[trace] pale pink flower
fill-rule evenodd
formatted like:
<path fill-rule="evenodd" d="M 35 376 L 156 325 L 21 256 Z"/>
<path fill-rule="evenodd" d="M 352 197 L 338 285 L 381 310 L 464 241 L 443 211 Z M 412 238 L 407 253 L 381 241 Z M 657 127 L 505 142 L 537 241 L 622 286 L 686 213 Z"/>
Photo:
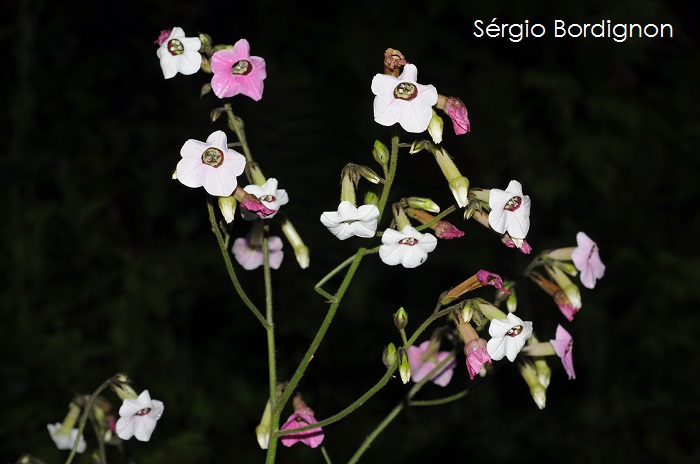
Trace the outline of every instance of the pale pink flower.
<path fill-rule="evenodd" d="M 450 354 L 448 351 L 441 351 L 430 354 L 427 353 L 430 347 L 431 342 L 428 340 L 422 343 L 418 346 L 410 346 L 407 350 L 407 355 L 411 371 L 411 379 L 417 383 L 424 379 L 430 372 Z M 433 383 L 444 387 L 449 383 L 453 375 L 453 372 L 456 366 L 456 361 L 454 358 L 449 361 L 437 372 L 430 379 Z"/>
<path fill-rule="evenodd" d="M 485 363 L 492 364 L 491 358 L 487 349 L 487 341 L 482 338 L 478 338 L 466 344 L 464 350 L 466 357 L 466 363 L 470 379 L 473 379 L 481 370 Z"/>
<path fill-rule="evenodd" d="M 204 143 L 190 138 L 181 149 L 182 158 L 177 165 L 175 176 L 183 185 L 194 188 L 203 187 L 211 195 L 224 197 L 230 196 L 238 185 L 237 176 L 243 173 L 246 163 L 245 157 L 239 153 L 227 147 L 227 138 L 225 133 L 220 130 L 211 134 Z"/>
<path fill-rule="evenodd" d="M 605 266 L 602 262 L 599 255 L 599 250 L 597 244 L 592 240 L 583 232 L 578 232 L 576 237 L 577 241 L 577 246 L 572 253 L 571 258 L 576 268 L 581 272 L 580 279 L 583 285 L 590 289 L 595 288 L 596 280 L 602 278 L 605 270 Z"/>
<path fill-rule="evenodd" d="M 262 98 L 264 85 L 263 81 L 266 77 L 266 64 L 263 58 L 250 55 L 250 45 L 246 39 L 241 39 L 230 49 L 225 49 L 215 52 L 211 58 L 211 68 L 213 75 L 211 82 L 212 89 L 216 96 L 222 99 L 239 94 L 245 95 L 258 102 Z"/>
<path fill-rule="evenodd" d="M 575 379 L 575 375 L 573 363 L 572 352 L 573 340 L 570 334 L 560 325 L 558 325 L 554 339 L 550 341 L 556 353 L 561 359 L 563 365 L 570 379 Z"/>
<path fill-rule="evenodd" d="M 432 107 L 438 102 L 438 94 L 436 88 L 431 85 L 417 84 L 417 67 L 412 64 L 406 64 L 398 77 L 385 74 L 376 74 L 372 81 L 371 89 L 375 96 L 373 105 L 375 122 L 388 127 L 398 122 L 405 131 L 415 133 L 420 133 L 426 131 L 434 113 Z"/>
<path fill-rule="evenodd" d="M 232 247 L 232 251 L 237 262 L 246 270 L 253 270 L 263 265 L 264 259 L 262 248 L 251 246 L 248 238 L 239 237 L 235 240 Z M 272 269 L 278 269 L 282 262 L 284 254 L 282 250 L 283 243 L 280 237 L 275 236 L 271 236 L 268 241 L 269 259 L 269 264 Z"/>
<path fill-rule="evenodd" d="M 148 390 L 144 390 L 136 399 L 125 399 L 119 410 L 120 419 L 117 421 L 116 426 L 117 435 L 123 440 L 127 440 L 134 436 L 140 441 L 149 441 L 158 421 L 162 415 L 164 410 L 164 406 L 163 402 L 156 400 L 152 400 Z"/>

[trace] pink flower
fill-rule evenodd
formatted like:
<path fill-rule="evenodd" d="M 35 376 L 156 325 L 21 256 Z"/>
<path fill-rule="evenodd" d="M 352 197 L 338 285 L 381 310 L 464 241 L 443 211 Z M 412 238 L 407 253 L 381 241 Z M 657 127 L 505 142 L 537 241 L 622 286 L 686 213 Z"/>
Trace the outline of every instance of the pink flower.
<path fill-rule="evenodd" d="M 170 37 L 171 31 L 170 29 L 165 29 L 167 30 L 162 30 L 159 34 L 159 36 L 155 42 L 154 40 L 154 43 L 160 46 L 161 45 Z"/>
<path fill-rule="evenodd" d="M 249 212 L 254 213 L 258 216 L 264 219 L 271 217 L 278 211 L 269 208 L 253 194 L 244 194 L 244 195 L 241 201 L 241 206 Z"/>
<path fill-rule="evenodd" d="M 603 278 L 605 267 L 600 258 L 597 244 L 593 241 L 583 232 L 578 232 L 576 237 L 577 241 L 577 247 L 572 253 L 571 258 L 576 268 L 581 272 L 580 279 L 583 285 L 590 289 L 594 289 L 597 279 Z"/>
<path fill-rule="evenodd" d="M 532 249 L 531 245 L 524 239 L 520 239 L 516 242 L 507 232 L 501 238 L 502 243 L 506 245 L 507 247 L 512 248 L 518 248 L 522 253 L 527 255 L 531 253 Z"/>
<path fill-rule="evenodd" d="M 318 423 L 314 416 L 314 411 L 305 404 L 299 393 L 294 399 L 295 411 L 287 420 L 280 430 L 291 430 L 304 427 Z M 301 442 L 313 448 L 318 447 L 322 442 L 324 438 L 324 433 L 321 427 L 317 427 L 293 434 L 283 435 L 279 438 L 284 446 L 290 447 L 298 442 Z"/>
<path fill-rule="evenodd" d="M 424 379 L 432 370 L 450 354 L 448 351 L 433 352 L 429 353 L 431 343 L 429 339 L 418 346 L 410 346 L 407 351 L 407 355 L 411 370 L 411 379 L 417 383 Z M 434 383 L 440 386 L 446 386 L 451 380 L 456 363 L 454 357 L 444 365 L 442 369 L 435 373 L 430 380 Z"/>
<path fill-rule="evenodd" d="M 472 379 L 481 371 L 483 364 L 487 363 L 492 364 L 491 358 L 487 350 L 487 341 L 481 337 L 477 339 L 473 340 L 466 344 L 464 350 L 466 357 L 466 363 L 470 379 Z"/>
<path fill-rule="evenodd" d="M 202 187 L 211 195 L 223 197 L 230 196 L 238 185 L 237 176 L 243 173 L 246 163 L 245 157 L 239 153 L 227 147 L 227 138 L 225 133 L 219 130 L 211 134 L 204 143 L 190 138 L 181 149 L 182 158 L 177 165 L 174 177 L 178 179 L 183 185 L 193 188 Z"/>
<path fill-rule="evenodd" d="M 464 232 L 456 228 L 454 225 L 447 221 L 439 221 L 432 227 L 436 232 L 436 237 L 443 239 L 448 239 L 459 238 L 463 236 Z"/>
<path fill-rule="evenodd" d="M 575 374 L 573 365 L 572 352 L 573 340 L 570 334 L 559 324 L 556 331 L 555 339 L 549 340 L 556 353 L 561 359 L 564 367 L 570 379 L 575 379 Z"/>
<path fill-rule="evenodd" d="M 502 279 L 499 275 L 482 269 L 478 271 L 476 275 L 478 280 L 483 286 L 490 285 L 495 286 L 498 290 L 502 292 L 510 295 L 509 291 L 503 287 Z"/>
<path fill-rule="evenodd" d="M 233 245 L 232 251 L 237 262 L 246 270 L 253 270 L 263 265 L 264 257 L 261 247 L 251 246 L 248 238 L 236 238 Z M 284 256 L 282 249 L 283 243 L 279 236 L 271 236 L 268 241 L 269 253 L 269 264 L 272 269 L 278 269 L 282 262 Z"/>
<path fill-rule="evenodd" d="M 467 110 L 463 102 L 459 99 L 455 97 L 448 97 L 446 100 L 444 110 L 453 122 L 453 128 L 456 134 L 459 135 L 470 132 L 470 123 Z"/>
<path fill-rule="evenodd" d="M 213 54 L 211 60 L 211 69 L 214 74 L 211 81 L 212 89 L 217 97 L 222 98 L 231 97 L 238 94 L 243 94 L 258 102 L 262 98 L 263 90 L 263 81 L 266 77 L 266 67 L 264 58 L 250 55 L 250 47 L 247 39 L 241 39 L 230 49 L 220 50 Z"/>

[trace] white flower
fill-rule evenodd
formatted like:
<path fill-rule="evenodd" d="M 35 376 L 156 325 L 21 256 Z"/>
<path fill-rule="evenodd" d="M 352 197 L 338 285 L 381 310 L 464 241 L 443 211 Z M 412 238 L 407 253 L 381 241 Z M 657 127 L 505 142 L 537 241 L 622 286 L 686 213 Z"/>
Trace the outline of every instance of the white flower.
<path fill-rule="evenodd" d="M 512 313 L 508 313 L 507 319 L 493 319 L 490 324 L 489 331 L 491 338 L 487 343 L 487 350 L 492 360 L 499 360 L 506 356 L 512 363 L 527 341 L 532 336 L 533 328 L 532 321 L 523 321 Z"/>
<path fill-rule="evenodd" d="M 401 231 L 391 229 L 387 229 L 382 236 L 382 244 L 379 249 L 379 253 L 380 257 L 385 264 L 392 265 L 400 264 L 406 268 L 415 268 L 424 262 L 427 258 L 427 254 L 435 249 L 438 240 L 430 233 L 423 234 L 419 232 L 412 226 L 406 224 Z"/>
<path fill-rule="evenodd" d="M 354 236 L 366 238 L 372 238 L 375 234 L 379 215 L 379 211 L 376 205 L 369 204 L 363 205 L 358 208 L 348 201 L 342 201 L 339 206 L 337 212 L 323 212 L 320 218 L 321 222 L 337 237 L 341 240 Z"/>
<path fill-rule="evenodd" d="M 157 422 L 160 418 L 164 410 L 164 406 L 163 402 L 156 400 L 151 400 L 148 390 L 144 390 L 136 399 L 125 399 L 119 410 L 120 419 L 117 421 L 116 426 L 117 435 L 123 440 L 127 440 L 134 436 L 140 441 L 149 441 Z"/>
<path fill-rule="evenodd" d="M 515 180 L 511 180 L 506 190 L 490 189 L 489 204 L 491 211 L 488 217 L 491 228 L 495 231 L 501 234 L 507 232 L 514 239 L 524 239 L 529 231 L 530 223 L 530 210 L 531 204 L 529 196 L 523 195 L 521 184 Z"/>
<path fill-rule="evenodd" d="M 182 158 L 178 163 L 176 168 L 175 177 L 184 185 L 192 188 L 203 187 L 210 195 L 222 197 L 231 196 L 238 184 L 237 177 L 243 173 L 246 163 L 245 156 L 227 147 L 227 135 L 219 129 L 208 136 L 206 142 L 191 139 L 187 140 L 181 149 Z"/>
<path fill-rule="evenodd" d="M 62 424 L 60 422 L 53 424 L 46 424 L 51 437 L 59 450 L 72 450 L 79 430 L 76 428 L 71 429 L 69 433 L 62 433 L 61 430 Z M 83 453 L 86 448 L 86 442 L 83 435 L 81 435 L 76 452 L 79 453 Z"/>
<path fill-rule="evenodd" d="M 378 74 L 372 79 L 371 89 L 375 96 L 373 107 L 375 122 L 385 126 L 390 126 L 398 122 L 404 130 L 414 133 L 421 133 L 427 129 L 433 114 L 432 106 L 438 102 L 438 94 L 436 88 L 431 85 L 422 85 L 417 83 L 417 67 L 412 64 L 406 64 L 402 72 L 398 78 L 390 75 Z"/>
<path fill-rule="evenodd" d="M 182 28 L 178 27 L 174 27 L 167 39 L 162 42 L 157 50 L 157 54 L 165 79 L 169 79 L 175 76 L 179 72 L 185 75 L 190 75 L 196 73 L 201 67 L 202 60 L 199 50 L 201 46 L 201 40 L 197 37 L 186 37 Z"/>
<path fill-rule="evenodd" d="M 276 212 L 264 218 L 267 219 L 272 218 L 280 208 L 280 206 L 287 204 L 289 200 L 286 190 L 282 189 L 277 190 L 278 182 L 276 178 L 268 178 L 264 184 L 260 185 L 251 184 L 243 188 L 247 193 L 255 195 L 266 207 L 272 210 Z M 247 220 L 253 220 L 259 218 L 260 216 L 245 209 L 246 208 L 241 208 L 242 217 Z"/>

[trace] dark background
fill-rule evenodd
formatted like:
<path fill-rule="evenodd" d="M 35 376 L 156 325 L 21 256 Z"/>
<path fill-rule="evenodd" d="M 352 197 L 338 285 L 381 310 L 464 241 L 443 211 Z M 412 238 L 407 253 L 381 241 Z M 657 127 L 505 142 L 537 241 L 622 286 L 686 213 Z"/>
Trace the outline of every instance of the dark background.
<path fill-rule="evenodd" d="M 69 4 L 40 0 L 3 0 L 0 36 L 3 46 L 0 174 L 4 283 L 1 287 L 0 460 L 8 463 L 29 452 L 51 464 L 63 462 L 68 453 L 54 449 L 45 424 L 62 420 L 73 393 L 89 393 L 115 372 L 122 371 L 167 406 L 149 444 L 128 440 L 125 446 L 139 463 L 263 462 L 254 434 L 267 396 L 265 333 L 233 292 L 207 220 L 205 193 L 170 180 L 183 142 L 190 138 L 202 140 L 224 123 L 209 124 L 208 114 L 219 102 L 213 94 L 198 98 L 206 73 L 163 79 L 153 42 L 161 29 L 181 26 L 189 36 L 206 31 L 217 44 L 248 38 L 252 54 L 266 58 L 268 76 L 260 103 L 239 95 L 231 99 L 236 113 L 245 119 L 249 143 L 266 176 L 277 177 L 292 199 L 285 210 L 311 250 L 311 268 L 300 271 L 287 244 L 284 266 L 274 273 L 280 379 L 290 377 L 328 307 L 310 287 L 356 248 L 358 240 L 336 241 L 318 221 L 321 212 L 337 208 L 340 170 L 348 162 L 373 165 L 370 148 L 377 137 L 388 143 L 389 129 L 373 122 L 370 83 L 388 46 L 399 49 L 419 68 L 418 82 L 434 84 L 442 94 L 459 96 L 469 109 L 473 132 L 456 137 L 447 119 L 443 144 L 473 186 L 505 188 L 511 178 L 520 180 L 533 201 L 529 241 L 535 250 L 573 245 L 580 229 L 598 242 L 607 272 L 593 292 L 582 287 L 583 308 L 570 325 L 541 291 L 526 285 L 519 294 L 520 310 L 541 334 L 551 334 L 560 322 L 574 335 L 577 380 L 569 381 L 556 358 L 545 410 L 538 411 L 514 365 L 507 364 L 460 402 L 431 408 L 412 408 L 401 414 L 370 448 L 362 462 L 438 462 L 450 456 L 469 462 L 700 462 L 697 331 L 700 327 L 697 192 L 699 122 L 697 5 L 689 1 L 553 2 L 462 2 L 443 0 L 415 3 L 331 2 L 312 9 L 309 3 L 148 1 Z M 409 313 L 409 332 L 431 312 L 437 295 L 483 267 L 510 277 L 528 264 L 527 257 L 504 247 L 488 231 L 455 215 L 452 221 L 467 233 L 462 239 L 441 243 L 425 264 L 414 270 L 387 268 L 374 256 L 367 258 L 299 389 L 320 419 L 335 414 L 369 388 L 385 372 L 380 359 L 384 344 L 399 341 L 390 316 L 402 304 Z M 324 445 L 335 462 L 344 462 L 407 390 L 397 379 L 346 420 L 327 427 Z M 672 23 L 673 39 L 553 39 L 552 19 L 579 22 Z M 432 158 L 424 153 L 401 158 L 395 196 L 424 195 L 446 207 L 454 200 Z M 548 26 L 548 37 L 513 43 L 505 39 L 473 37 L 474 20 L 540 23 Z M 462 359 L 449 387 L 426 386 L 421 399 L 443 397 L 471 385 Z M 279 462 L 324 462 L 319 451 L 300 445 L 279 450 Z M 261 270 L 239 274 L 254 301 L 262 305 Z M 233 236 L 245 235 L 248 224 L 235 222 Z"/>

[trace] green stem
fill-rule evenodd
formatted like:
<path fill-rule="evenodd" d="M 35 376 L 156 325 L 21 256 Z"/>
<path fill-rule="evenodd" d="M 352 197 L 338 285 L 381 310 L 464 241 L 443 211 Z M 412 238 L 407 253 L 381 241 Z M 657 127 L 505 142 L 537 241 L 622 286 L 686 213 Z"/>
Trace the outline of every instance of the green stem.
<path fill-rule="evenodd" d="M 66 464 L 70 464 L 73 460 L 80 442 L 80 438 L 83 434 L 84 429 L 92 407 L 95 400 L 99 394 L 113 382 L 114 377 L 111 378 L 102 383 L 91 395 L 87 403 L 84 407 L 83 412 L 80 418 L 78 432 L 72 449 L 65 463 Z"/>
<path fill-rule="evenodd" d="M 227 115 L 228 123 L 228 127 L 235 132 L 238 139 L 240 143 L 247 161 L 253 161 L 252 154 L 247 143 L 246 135 L 245 134 L 243 121 L 239 117 L 235 116 L 232 110 L 230 103 L 226 103 L 224 106 Z M 252 178 L 248 180 L 252 183 Z"/>
<path fill-rule="evenodd" d="M 468 395 L 471 389 L 468 388 L 458 393 L 444 398 L 442 398 L 433 400 L 413 401 L 408 402 L 408 406 L 432 406 L 445 404 L 453 402 L 458 400 Z"/>
<path fill-rule="evenodd" d="M 419 382 L 414 385 L 409 391 L 404 399 L 395 406 L 391 411 L 363 442 L 355 453 L 348 462 L 348 464 L 353 464 L 358 462 L 361 457 L 371 444 L 379 435 L 408 404 L 410 401 L 431 378 L 434 374 L 438 372 L 455 356 L 455 352 L 453 351 L 439 363 Z"/>
<path fill-rule="evenodd" d="M 226 242 L 223 237 L 216 221 L 216 217 L 213 205 L 211 201 L 207 201 L 207 205 L 209 217 L 212 229 L 216 237 L 218 243 L 230 278 L 239 296 L 243 302 L 260 322 L 267 331 L 267 322 L 266 320 L 257 308 L 247 296 L 236 276 Z"/>
<path fill-rule="evenodd" d="M 350 405 L 338 413 L 314 424 L 307 426 L 284 431 L 277 431 L 278 436 L 297 433 L 307 430 L 332 424 L 342 419 L 359 408 L 363 404 L 373 396 L 391 380 L 398 366 L 398 361 L 391 366 L 380 380 L 370 389 Z"/>
<path fill-rule="evenodd" d="M 263 268 L 266 306 L 266 319 L 267 323 L 266 330 L 267 334 L 268 354 L 269 379 L 270 397 L 273 409 L 276 405 L 276 389 L 277 385 L 276 364 L 275 338 L 273 318 L 273 306 L 271 276 L 269 262 L 269 226 L 266 221 L 263 227 L 263 241 L 262 248 L 264 260 L 263 261 Z"/>

